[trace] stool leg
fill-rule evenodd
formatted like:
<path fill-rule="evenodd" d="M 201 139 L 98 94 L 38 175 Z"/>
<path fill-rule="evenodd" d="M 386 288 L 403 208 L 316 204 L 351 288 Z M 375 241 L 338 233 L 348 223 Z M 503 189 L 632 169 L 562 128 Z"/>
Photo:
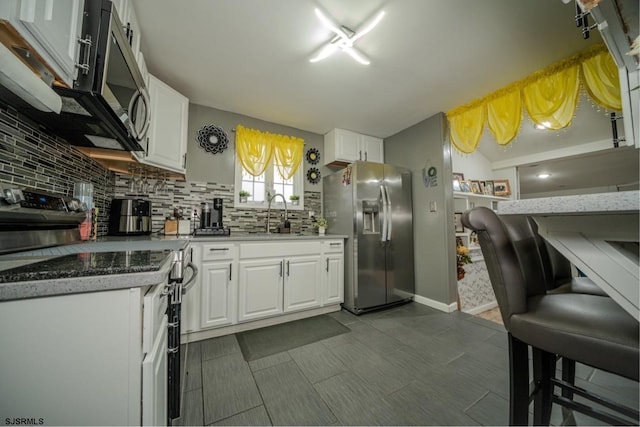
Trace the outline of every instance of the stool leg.
<path fill-rule="evenodd" d="M 514 337 L 509 332 L 509 358 L 510 380 L 509 422 L 510 425 L 528 425 L 529 386 L 528 345 Z"/>
<path fill-rule="evenodd" d="M 575 365 L 575 361 L 562 356 L 562 380 L 575 386 L 575 371 L 576 367 Z M 562 396 L 569 399 L 573 399 L 573 391 L 566 389 L 562 389 Z"/>
<path fill-rule="evenodd" d="M 549 425 L 551 416 L 553 387 L 550 380 L 555 373 L 555 355 L 534 347 L 532 350 L 533 356 L 533 361 L 534 381 L 536 388 L 536 393 L 534 399 L 534 417 L 533 421 L 534 425 Z"/>

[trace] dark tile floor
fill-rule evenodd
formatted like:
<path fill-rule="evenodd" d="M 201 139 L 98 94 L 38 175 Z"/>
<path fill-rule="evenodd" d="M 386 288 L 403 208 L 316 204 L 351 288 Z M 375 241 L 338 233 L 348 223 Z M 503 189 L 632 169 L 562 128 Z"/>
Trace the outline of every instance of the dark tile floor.
<path fill-rule="evenodd" d="M 506 333 L 503 326 L 481 318 L 458 312 L 447 314 L 416 303 L 358 316 L 342 311 L 330 315 L 350 328 L 351 332 L 250 362 L 245 362 L 234 334 L 189 344 L 186 354 L 182 425 L 506 425 L 508 420 L 508 362 Z M 603 395 L 637 408 L 639 393 L 636 383 L 583 366 L 578 364 L 576 384 L 598 390 Z M 579 414 L 573 415 L 554 407 L 552 419 L 553 425 L 599 425 L 598 421 Z"/>

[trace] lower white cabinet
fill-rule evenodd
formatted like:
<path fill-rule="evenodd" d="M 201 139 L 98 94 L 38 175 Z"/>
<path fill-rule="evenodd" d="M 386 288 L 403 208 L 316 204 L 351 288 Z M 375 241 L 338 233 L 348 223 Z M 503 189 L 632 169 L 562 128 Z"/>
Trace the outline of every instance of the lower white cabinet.
<path fill-rule="evenodd" d="M 147 307 L 143 295 L 144 287 L 118 290 L 65 295 L 9 301 L 0 303 L 0 361 L 0 412 L 5 420 L 36 418 L 31 424 L 56 425 L 148 425 L 166 425 L 167 417 L 167 363 L 167 320 L 164 314 L 149 323 L 147 319 L 162 311 L 162 305 Z M 166 298 L 161 291 L 164 284 L 149 288 L 149 292 L 161 296 L 156 301 L 166 307 Z M 152 343 L 143 343 L 150 336 Z"/>
<path fill-rule="evenodd" d="M 187 292 L 183 301 L 182 320 L 182 332 L 186 334 L 243 323 L 339 303 L 343 301 L 344 274 L 343 239 L 318 239 L 314 240 L 247 241 L 220 243 L 192 242 L 190 246 L 193 250 L 193 260 L 199 268 L 199 274 L 193 289 Z"/>

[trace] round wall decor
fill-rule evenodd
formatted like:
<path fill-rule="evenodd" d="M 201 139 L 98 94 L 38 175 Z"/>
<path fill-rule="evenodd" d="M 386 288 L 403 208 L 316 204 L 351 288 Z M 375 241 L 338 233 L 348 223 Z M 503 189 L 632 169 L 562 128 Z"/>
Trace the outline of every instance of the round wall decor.
<path fill-rule="evenodd" d="M 320 171 L 316 168 L 310 168 L 307 172 L 307 180 L 312 184 L 316 184 L 320 181 L 321 177 Z"/>
<path fill-rule="evenodd" d="M 197 131 L 196 139 L 202 149 L 213 154 L 221 153 L 227 148 L 229 143 L 227 134 L 221 127 L 214 125 L 206 125 Z"/>
<path fill-rule="evenodd" d="M 314 165 L 318 163 L 320 159 L 320 155 L 319 151 L 315 148 L 310 148 L 307 152 L 306 154 L 306 158 L 309 163 Z"/>

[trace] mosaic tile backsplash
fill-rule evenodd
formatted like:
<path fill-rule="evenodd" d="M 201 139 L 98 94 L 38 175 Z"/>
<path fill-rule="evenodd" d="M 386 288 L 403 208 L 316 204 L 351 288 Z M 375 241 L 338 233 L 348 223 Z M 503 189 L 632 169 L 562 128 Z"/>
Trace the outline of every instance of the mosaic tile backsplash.
<path fill-rule="evenodd" d="M 130 176 L 116 173 L 114 197 L 137 197 L 150 200 L 152 205 L 152 232 L 162 234 L 164 225 L 164 220 L 173 214 L 174 208 L 181 208 L 185 218 L 192 218 L 194 211 L 199 213 L 200 203 L 207 201 L 211 202 L 214 197 L 223 198 L 223 224 L 233 232 L 265 232 L 267 209 L 244 209 L 234 207 L 234 185 L 192 181 L 167 180 L 167 189 L 161 194 L 150 192 L 144 195 L 129 191 Z M 309 218 L 308 212 L 313 211 L 319 216 L 321 212 L 321 192 L 305 191 L 304 196 L 305 210 L 288 211 L 288 218 L 291 223 L 291 233 L 313 231 L 312 222 Z M 280 220 L 280 210 L 272 210 L 270 220 L 272 226 Z M 199 226 L 199 221 L 195 218 L 192 222 L 192 229 Z M 149 179 L 149 185 L 152 189 L 156 182 L 156 179 Z"/>
<path fill-rule="evenodd" d="M 14 110 L 0 105 L 0 184 L 11 187 L 36 190 L 72 198 L 74 182 L 91 182 L 94 187 L 94 206 L 99 209 L 98 235 L 107 234 L 108 220 L 108 210 L 112 197 L 115 178 L 113 173 L 105 169 L 99 164 L 76 150 L 66 142 L 42 129 L 29 121 L 20 117 Z"/>
<path fill-rule="evenodd" d="M 264 232 L 266 223 L 267 209 L 261 210 L 233 208 L 234 185 L 175 180 L 167 180 L 167 190 L 159 195 L 152 191 L 148 194 L 129 193 L 130 176 L 108 171 L 92 159 L 79 152 L 66 142 L 19 115 L 14 109 L 0 105 L 0 184 L 13 187 L 32 189 L 69 197 L 73 197 L 73 185 L 77 182 L 91 182 L 94 187 L 94 206 L 99 209 L 98 236 L 108 235 L 109 208 L 113 197 L 137 197 L 151 200 L 152 206 L 153 233 L 163 233 L 164 219 L 173 213 L 174 208 L 179 207 L 189 216 L 204 201 L 211 201 L 214 196 L 224 198 L 223 222 L 225 226 L 236 232 Z M 308 211 L 314 211 L 318 216 L 321 212 L 321 193 L 305 191 L 305 210 L 289 211 L 292 232 L 309 232 L 313 230 L 312 223 L 308 218 Z M 276 224 L 280 217 L 280 210 L 271 212 L 271 224 Z M 149 179 L 149 188 L 153 188 L 155 180 Z M 195 220 L 191 226 L 198 226 Z"/>

